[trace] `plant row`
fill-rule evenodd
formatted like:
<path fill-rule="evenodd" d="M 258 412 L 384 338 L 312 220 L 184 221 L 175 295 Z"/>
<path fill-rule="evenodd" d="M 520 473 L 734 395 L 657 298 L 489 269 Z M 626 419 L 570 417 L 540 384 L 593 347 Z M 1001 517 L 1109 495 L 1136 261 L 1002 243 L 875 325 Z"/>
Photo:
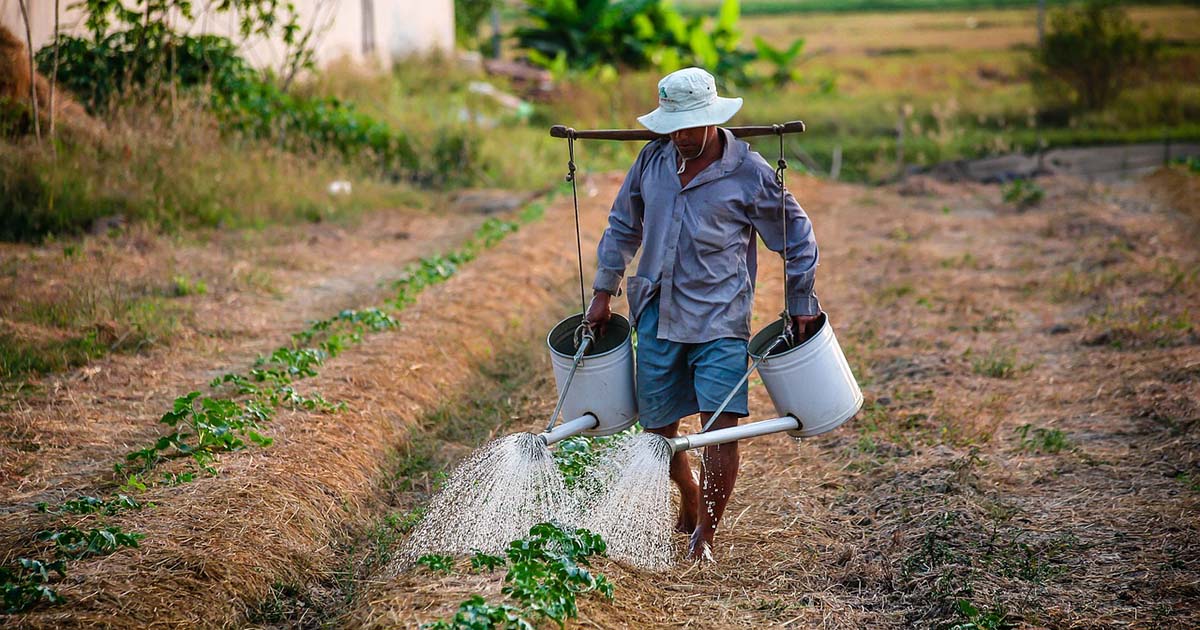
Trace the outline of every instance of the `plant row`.
<path fill-rule="evenodd" d="M 4 591 L 6 613 L 24 612 L 41 602 L 59 603 L 63 600 L 49 585 L 54 574 L 66 576 L 65 561 L 112 553 L 123 547 L 136 547 L 144 535 L 107 525 L 103 518 L 148 506 L 129 496 L 153 487 L 169 487 L 191 482 L 202 474 L 217 475 L 219 454 L 242 450 L 252 445 L 267 447 L 273 440 L 262 433 L 278 408 L 299 408 L 327 412 L 339 412 L 345 404 L 328 402 L 318 394 L 302 395 L 295 388 L 296 381 L 316 376 L 319 366 L 351 345 L 361 343 L 367 333 L 396 329 L 399 323 L 383 309 L 345 310 L 330 318 L 314 321 L 305 329 L 292 335 L 291 343 L 257 359 L 246 373 L 227 373 L 210 382 L 210 396 L 195 390 L 177 398 L 159 420 L 169 431 L 150 444 L 130 452 L 113 466 L 120 483 L 118 494 L 108 499 L 86 496 L 69 500 L 55 506 L 40 502 L 37 511 L 58 516 L 71 514 L 100 520 L 99 526 L 85 530 L 65 525 L 37 532 L 36 540 L 53 545 L 54 562 L 19 557 L 15 566 L 0 567 L 0 590 Z M 409 265 L 394 285 L 395 294 L 385 307 L 397 313 L 413 303 L 422 290 L 451 278 L 459 268 L 521 226 L 540 218 L 545 206 L 532 203 L 513 221 L 490 218 L 458 249 L 448 254 L 429 256 Z M 187 462 L 185 469 L 165 471 L 156 480 L 151 475 L 160 465 L 175 461 Z"/>
<path fill-rule="evenodd" d="M 489 603 L 478 593 L 462 602 L 453 616 L 421 625 L 426 630 L 472 630 L 509 629 L 532 630 L 542 621 L 552 621 L 562 628 L 567 620 L 578 618 L 577 595 L 595 592 L 610 601 L 613 597 L 613 586 L 604 576 L 590 571 L 590 558 L 607 554 L 606 544 L 599 535 L 584 529 L 571 530 L 549 522 L 533 525 L 527 537 L 510 543 L 503 557 L 477 552 L 471 559 L 471 569 L 477 572 L 492 572 L 501 567 L 507 567 L 501 592 L 513 603 Z M 445 555 L 430 554 L 419 558 L 417 562 L 432 571 L 450 572 L 454 571 L 454 557 Z"/>

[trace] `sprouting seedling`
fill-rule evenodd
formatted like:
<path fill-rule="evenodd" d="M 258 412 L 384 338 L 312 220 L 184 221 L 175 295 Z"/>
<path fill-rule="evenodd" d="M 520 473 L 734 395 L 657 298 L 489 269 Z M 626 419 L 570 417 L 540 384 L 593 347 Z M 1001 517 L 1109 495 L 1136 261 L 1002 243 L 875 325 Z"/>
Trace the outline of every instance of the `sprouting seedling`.
<path fill-rule="evenodd" d="M 454 567 L 454 560 L 453 556 L 440 554 L 426 554 L 419 557 L 416 562 L 432 571 L 450 573 Z"/>
<path fill-rule="evenodd" d="M 499 567 L 504 566 L 506 561 L 505 557 L 488 554 L 478 551 L 471 557 L 471 563 L 472 569 L 478 572 L 488 572 L 493 571 Z"/>

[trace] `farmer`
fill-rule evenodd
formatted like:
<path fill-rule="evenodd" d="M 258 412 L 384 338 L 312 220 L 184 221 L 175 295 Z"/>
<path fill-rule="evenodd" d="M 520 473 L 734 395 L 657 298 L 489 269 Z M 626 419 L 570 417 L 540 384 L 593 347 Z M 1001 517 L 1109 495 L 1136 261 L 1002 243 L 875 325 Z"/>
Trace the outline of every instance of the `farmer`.
<path fill-rule="evenodd" d="M 665 76 L 658 84 L 659 108 L 637 120 L 651 131 L 667 136 L 645 145 L 629 172 L 610 210 L 609 224 L 598 246 L 598 268 L 586 320 L 602 332 L 611 315 L 610 301 L 637 250 L 643 250 L 636 273 L 626 279 L 627 298 L 638 335 L 636 382 L 640 422 L 647 431 L 674 438 L 682 418 L 698 413 L 702 425 L 715 412 L 745 372 L 756 271 L 756 231 L 771 250 L 783 253 L 786 220 L 788 309 L 798 338 L 813 333 L 820 307 L 813 290 L 818 251 L 810 220 L 789 192 L 783 217 L 780 211 L 781 188 L 765 158 L 719 126 L 740 109 L 743 99 L 718 97 L 713 76 L 699 68 L 686 68 Z M 685 452 L 673 456 L 669 474 L 680 490 L 682 502 L 676 530 L 690 535 L 688 558 L 712 560 L 711 547 L 737 476 L 739 457 L 736 441 L 704 449 L 700 486 L 694 480 Z M 748 414 L 747 388 L 744 383 L 710 429 L 732 427 Z"/>

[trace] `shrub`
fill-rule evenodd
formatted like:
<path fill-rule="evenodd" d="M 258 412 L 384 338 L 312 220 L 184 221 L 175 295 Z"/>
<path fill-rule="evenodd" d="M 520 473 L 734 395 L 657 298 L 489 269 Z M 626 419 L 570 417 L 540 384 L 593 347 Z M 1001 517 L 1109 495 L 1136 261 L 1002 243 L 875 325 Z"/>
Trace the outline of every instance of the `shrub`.
<path fill-rule="evenodd" d="M 1109 0 L 1091 0 L 1085 6 L 1062 9 L 1052 16 L 1051 27 L 1042 44 L 1034 53 L 1034 60 L 1044 72 L 1069 86 L 1075 94 L 1076 105 L 1086 110 L 1100 109 L 1111 103 L 1128 83 L 1133 72 L 1150 65 L 1156 60 L 1161 43 L 1159 39 L 1145 40 L 1139 29 L 1117 5 Z"/>

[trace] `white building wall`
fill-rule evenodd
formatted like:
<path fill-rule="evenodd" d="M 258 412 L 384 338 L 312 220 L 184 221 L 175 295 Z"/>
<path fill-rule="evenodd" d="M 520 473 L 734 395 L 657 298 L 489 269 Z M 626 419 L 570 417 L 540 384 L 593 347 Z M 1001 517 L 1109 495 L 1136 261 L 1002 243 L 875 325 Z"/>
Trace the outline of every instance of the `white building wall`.
<path fill-rule="evenodd" d="M 438 51 L 451 52 L 455 45 L 453 0 L 293 0 L 300 14 L 300 25 L 305 31 L 315 25 L 316 61 L 320 67 L 345 57 L 366 65 L 387 66 L 393 58 Z M 35 51 L 53 40 L 55 0 L 27 0 L 33 42 Z M 283 43 L 277 39 L 270 41 L 243 41 L 242 49 L 247 58 L 258 67 L 281 68 L 286 51 Z M 199 15 L 190 31 L 226 35 L 238 42 L 237 20 L 229 16 L 213 16 Z M 17 0 L 0 0 L 0 23 L 7 27 L 23 41 L 25 37 L 25 26 Z M 77 0 L 58 0 L 61 30 L 80 34 L 83 30 L 82 11 L 69 8 Z M 374 20 L 364 20 L 364 9 L 373 16 Z"/>

